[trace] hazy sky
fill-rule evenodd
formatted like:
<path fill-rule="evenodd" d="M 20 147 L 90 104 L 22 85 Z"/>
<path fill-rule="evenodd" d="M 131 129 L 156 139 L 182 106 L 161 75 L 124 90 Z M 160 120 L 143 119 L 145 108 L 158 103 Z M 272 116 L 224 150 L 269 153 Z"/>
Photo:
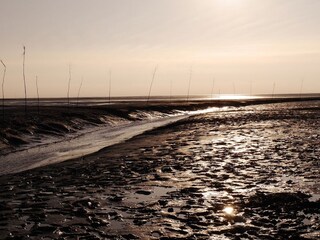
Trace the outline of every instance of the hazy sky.
<path fill-rule="evenodd" d="M 107 96 L 108 92 L 109 71 L 111 70 L 112 84 L 111 95 L 147 95 L 154 68 L 158 67 L 151 95 L 168 95 L 172 83 L 172 94 L 186 94 L 191 66 L 192 70 L 191 94 L 211 94 L 213 77 L 215 80 L 214 93 L 249 93 L 251 84 L 253 94 L 270 93 L 275 82 L 275 93 L 298 93 L 303 80 L 303 92 L 320 92 L 320 0 L 53 0 L 0 0 L 0 57 L 7 65 L 5 88 L 6 97 L 23 97 L 22 59 L 23 45 L 26 45 L 26 69 L 28 97 L 36 97 L 35 76 L 38 75 L 39 89 L 41 97 L 65 97 L 67 93 L 68 77 L 68 64 L 72 67 L 71 96 L 76 96 L 82 76 L 84 80 L 80 96 Z"/>

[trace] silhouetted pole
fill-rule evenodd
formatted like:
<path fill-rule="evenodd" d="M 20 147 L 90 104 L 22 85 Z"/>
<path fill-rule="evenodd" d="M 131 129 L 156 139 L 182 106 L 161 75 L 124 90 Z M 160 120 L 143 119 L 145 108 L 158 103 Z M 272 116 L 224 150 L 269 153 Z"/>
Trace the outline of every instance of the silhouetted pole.
<path fill-rule="evenodd" d="M 170 103 L 172 100 L 172 79 L 170 79 Z"/>
<path fill-rule="evenodd" d="M 68 108 L 70 104 L 69 94 L 70 92 L 71 76 L 71 66 L 69 63 L 69 76 L 68 85 L 67 94 Z"/>
<path fill-rule="evenodd" d="M 112 77 L 111 79 L 112 75 L 112 71 L 110 69 L 109 74 L 109 105 L 111 101 L 111 85 Z"/>
<path fill-rule="evenodd" d="M 192 66 L 190 69 L 189 79 L 188 88 L 187 98 L 187 102 L 189 102 L 190 89 L 192 77 Z"/>
<path fill-rule="evenodd" d="M 6 66 L 2 60 L 0 60 L 2 64 L 4 67 L 3 77 L 2 82 L 2 108 L 3 120 L 4 118 L 4 96 L 5 98 L 4 93 L 4 86 L 6 71 Z"/>
<path fill-rule="evenodd" d="M 25 101 L 25 114 L 27 114 L 27 89 L 26 85 L 25 70 L 25 63 L 26 49 L 24 45 L 23 47 L 23 77 L 24 85 Z"/>
<path fill-rule="evenodd" d="M 37 104 L 38 116 L 40 112 L 40 110 L 39 112 L 40 104 L 39 94 L 38 83 L 38 76 L 36 76 L 36 82 L 37 96 Z"/>
<path fill-rule="evenodd" d="M 156 66 L 153 73 L 152 79 L 150 85 L 148 96 L 147 101 L 148 104 L 149 102 L 152 88 L 156 73 L 157 69 L 157 66 Z"/>
<path fill-rule="evenodd" d="M 235 83 L 233 81 L 233 94 L 234 96 L 236 92 L 235 87 Z"/>
<path fill-rule="evenodd" d="M 220 89 L 218 91 L 219 99 L 220 101 L 221 95 L 221 90 Z M 219 110 L 220 112 L 221 110 L 221 104 L 219 100 L 219 106 L 218 104 Z"/>
<path fill-rule="evenodd" d="M 211 95 L 211 99 L 213 102 L 213 95 L 215 80 L 215 78 L 213 78 L 212 83 Z"/>
<path fill-rule="evenodd" d="M 272 97 L 273 98 L 274 98 L 275 90 L 275 81 L 273 84 Z"/>
<path fill-rule="evenodd" d="M 301 81 L 300 90 L 300 98 L 302 98 L 302 92 L 304 81 L 304 77 Z"/>
<path fill-rule="evenodd" d="M 79 98 L 81 89 L 83 82 L 83 77 L 82 77 L 80 85 L 78 90 L 77 99 L 77 107 L 79 103 Z"/>

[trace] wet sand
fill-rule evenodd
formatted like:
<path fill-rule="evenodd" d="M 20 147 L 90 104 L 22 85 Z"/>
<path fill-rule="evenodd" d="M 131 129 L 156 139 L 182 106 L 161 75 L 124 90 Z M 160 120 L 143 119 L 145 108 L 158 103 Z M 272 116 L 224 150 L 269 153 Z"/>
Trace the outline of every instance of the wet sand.
<path fill-rule="evenodd" d="M 319 184 L 320 134 L 320 106 L 318 101 L 312 104 L 296 103 L 249 106 L 230 111 L 223 111 L 198 115 L 149 132 L 85 157 L 16 174 L 0 176 L 0 239 L 98 239 L 320 239 L 320 188 Z"/>
<path fill-rule="evenodd" d="M 38 107 L 34 105 L 27 107 L 27 113 L 23 105 L 6 105 L 4 111 L 0 110 L 0 154 L 7 154 L 31 143 L 42 143 L 46 142 L 48 138 L 58 139 L 64 137 L 68 134 L 76 133 L 84 129 L 96 126 L 111 127 L 136 121 L 145 120 L 151 117 L 161 117 L 176 113 L 179 111 L 189 111 L 207 108 L 211 106 L 237 106 L 245 104 L 251 104 L 250 100 L 242 102 L 240 101 L 191 101 L 187 103 L 186 101 L 166 102 L 130 102 L 110 104 L 106 103 L 103 105 L 87 105 L 86 101 L 78 105 L 62 105 L 61 102 L 53 103 L 49 107 L 45 101 Z"/>
<path fill-rule="evenodd" d="M 47 144 L 49 139 L 55 141 L 71 133 L 77 133 L 82 130 L 95 126 L 111 127 L 136 121 L 146 120 L 153 118 L 168 116 L 183 111 L 192 111 L 214 107 L 219 107 L 232 106 L 237 107 L 242 106 L 287 101 L 306 101 L 319 100 L 319 97 L 295 98 L 259 98 L 236 100 L 191 100 L 188 102 L 184 100 L 166 101 L 153 101 L 151 102 L 135 101 L 108 103 L 99 102 L 99 104 L 84 100 L 77 105 L 77 102 L 67 106 L 62 100 L 53 100 L 45 99 L 41 102 L 39 108 L 35 103 L 28 105 L 26 111 L 22 100 L 14 100 L 13 103 L 4 105 L 4 109 L 0 113 L 0 156 L 20 149 L 29 144 Z"/>

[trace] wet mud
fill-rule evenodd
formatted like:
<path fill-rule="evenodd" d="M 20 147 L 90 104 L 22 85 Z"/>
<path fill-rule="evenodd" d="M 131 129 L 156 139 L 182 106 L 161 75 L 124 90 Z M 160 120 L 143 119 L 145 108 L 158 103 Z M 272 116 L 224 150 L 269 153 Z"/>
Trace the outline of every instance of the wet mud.
<path fill-rule="evenodd" d="M 320 239 L 320 186 L 319 182 L 320 136 L 320 103 L 315 104 L 297 105 L 293 103 L 250 106 L 231 111 L 222 111 L 194 116 L 170 125 L 149 132 L 85 157 L 12 175 L 0 176 L 0 239 L 183 239 Z"/>

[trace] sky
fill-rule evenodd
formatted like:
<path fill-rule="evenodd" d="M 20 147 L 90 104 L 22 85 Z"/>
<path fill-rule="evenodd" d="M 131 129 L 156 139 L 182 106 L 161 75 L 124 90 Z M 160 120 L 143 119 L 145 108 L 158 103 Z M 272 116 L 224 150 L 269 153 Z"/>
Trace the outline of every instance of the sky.
<path fill-rule="evenodd" d="M 66 97 L 69 77 L 69 64 L 71 68 L 70 97 L 76 97 L 82 80 L 81 97 L 103 97 L 109 94 L 109 82 L 111 78 L 111 96 L 147 96 L 155 67 L 158 66 L 150 95 L 187 95 L 189 80 L 191 76 L 190 94 L 211 94 L 213 85 L 213 94 L 267 94 L 272 92 L 275 85 L 274 93 L 320 93 L 320 0 L 130 0 L 0 0 L 0 58 L 7 66 L 4 88 L 6 98 L 19 98 L 24 96 L 22 65 L 23 61 L 23 46 L 26 46 L 25 71 L 28 97 L 36 97 L 36 77 L 38 75 L 39 97 Z M 0 66 L 1 77 L 4 69 Z"/>

